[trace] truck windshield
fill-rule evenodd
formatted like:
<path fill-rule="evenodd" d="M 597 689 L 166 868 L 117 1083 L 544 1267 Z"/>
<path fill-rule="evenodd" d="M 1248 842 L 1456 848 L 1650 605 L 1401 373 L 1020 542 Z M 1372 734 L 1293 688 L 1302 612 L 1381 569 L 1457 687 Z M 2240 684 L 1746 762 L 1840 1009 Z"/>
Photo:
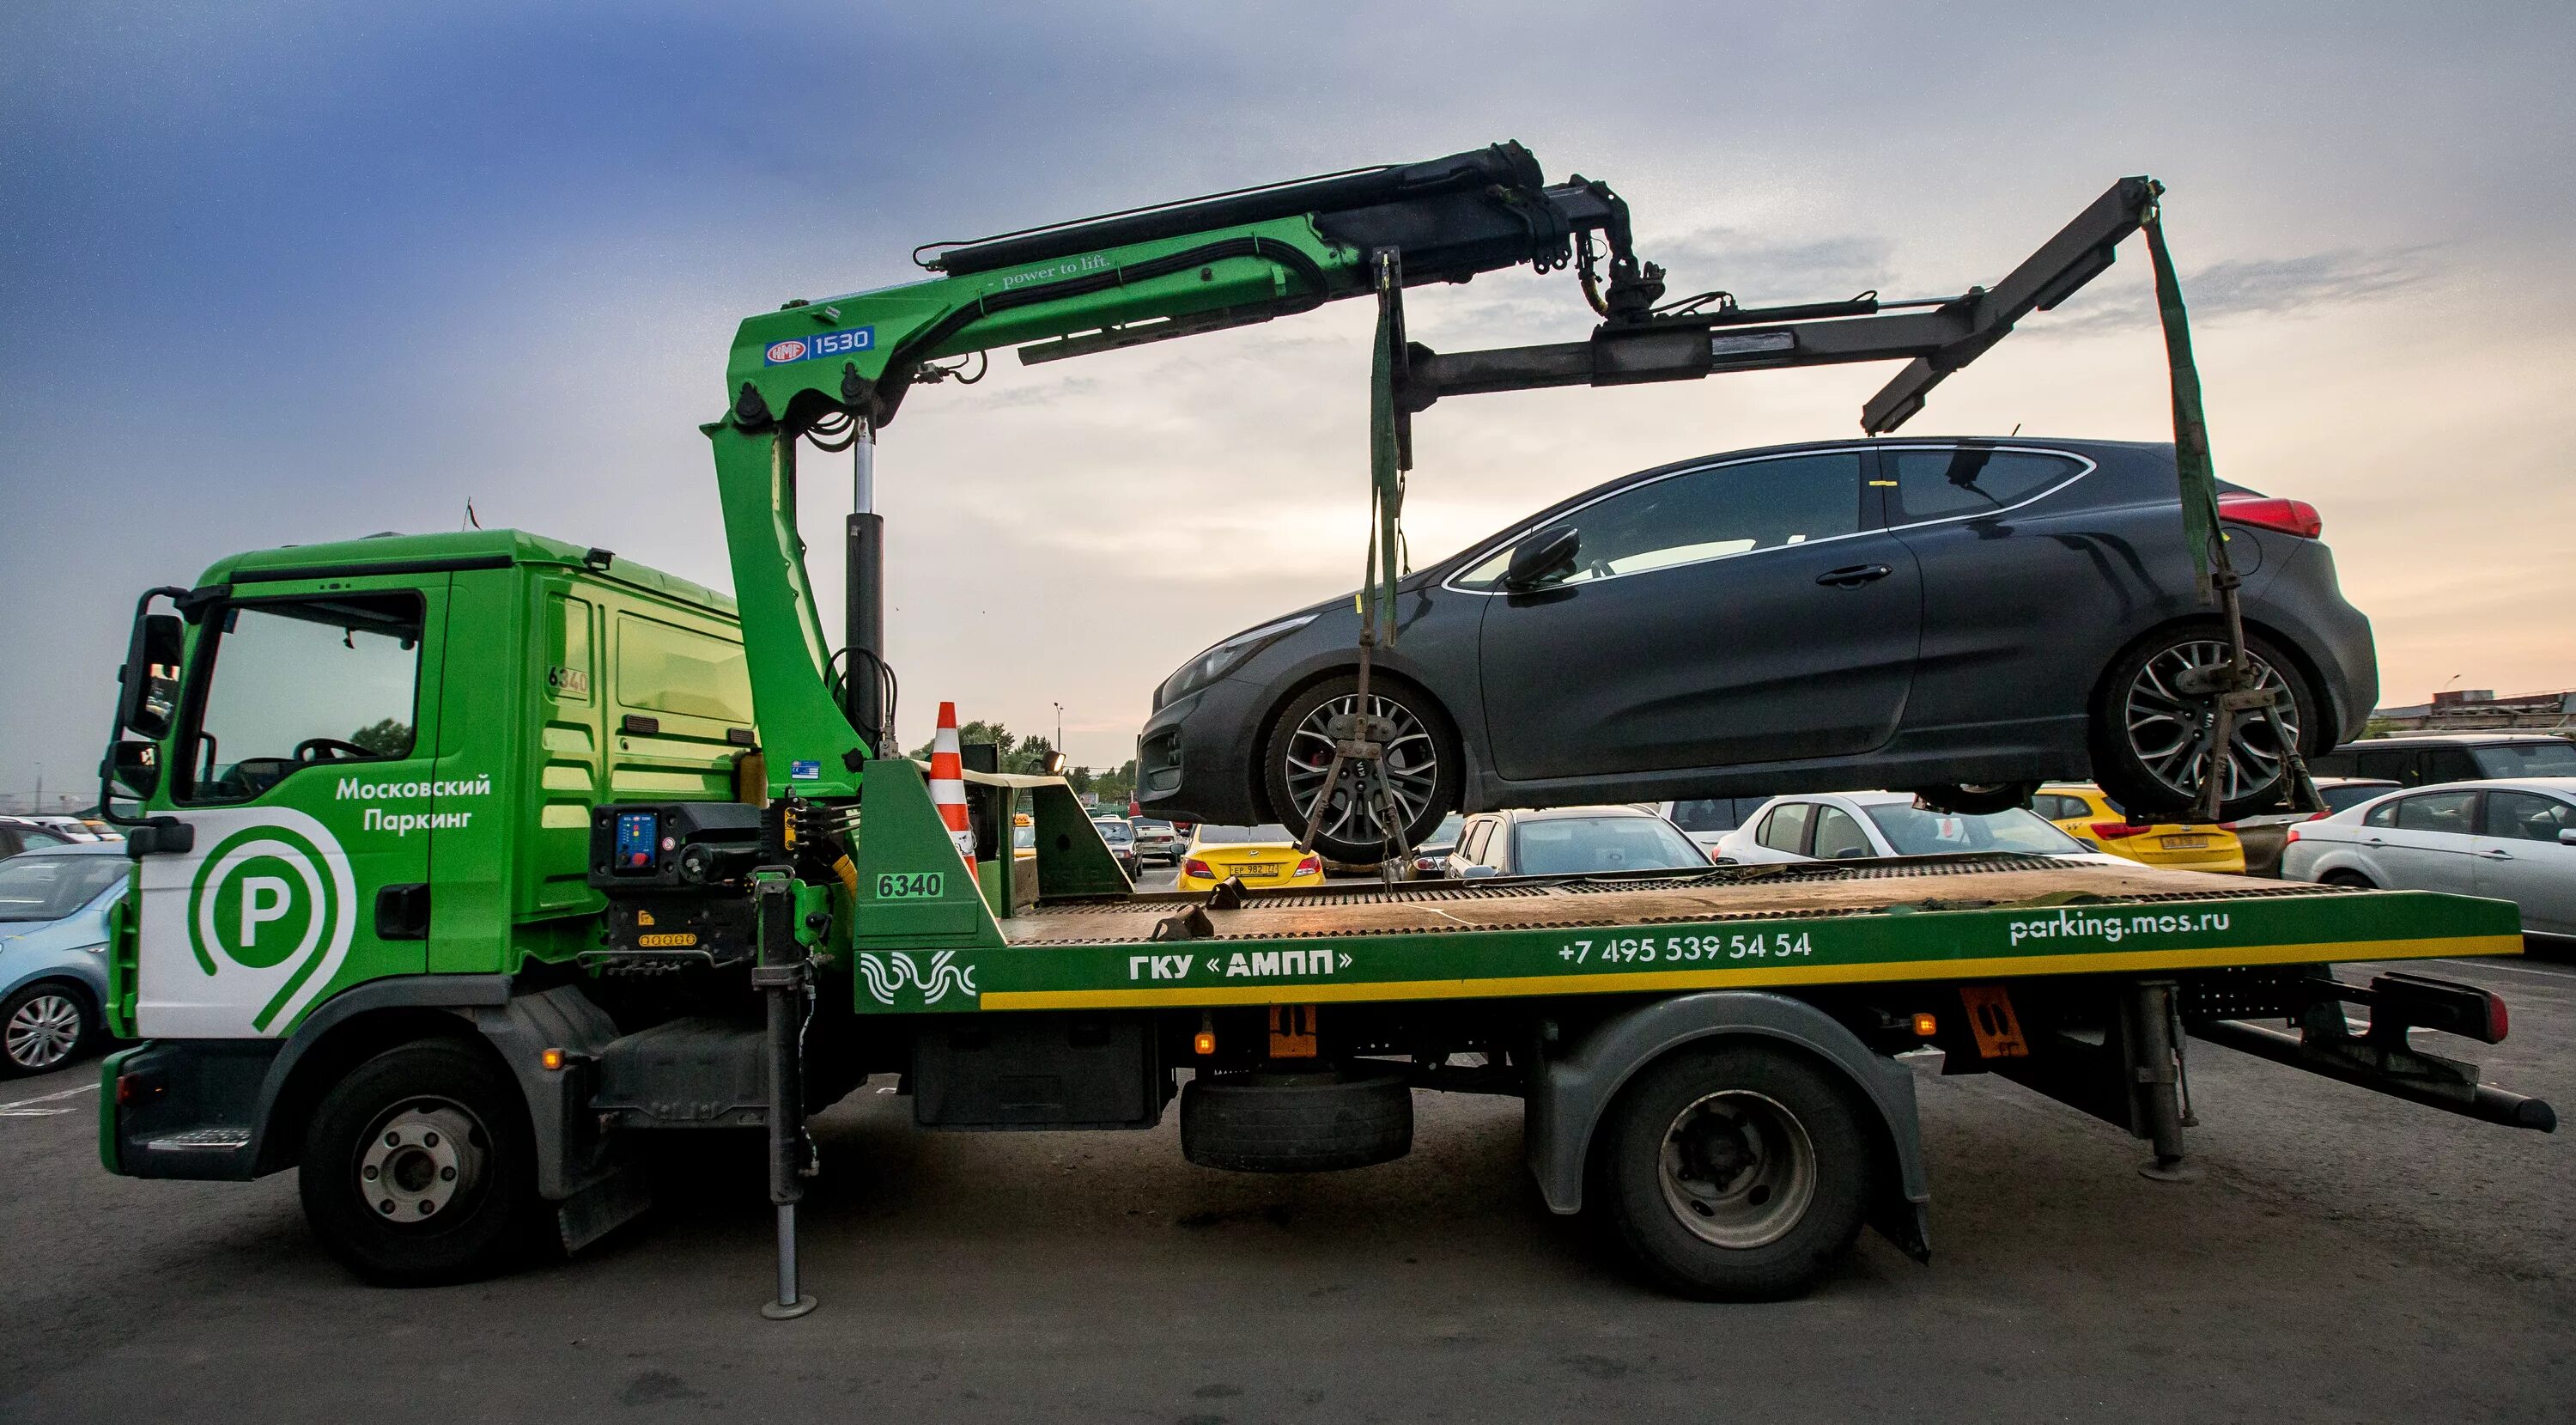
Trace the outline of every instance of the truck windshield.
<path fill-rule="evenodd" d="M 239 604 L 224 610 L 198 677 L 207 682 L 197 704 L 194 800 L 238 800 L 258 795 L 302 764 L 402 758 L 412 752 L 423 611 L 417 595 L 348 595 Z"/>
<path fill-rule="evenodd" d="M 22 855 L 0 862 L 0 923 L 50 922 L 70 915 L 110 886 L 124 883 L 133 863 L 118 855 Z"/>
<path fill-rule="evenodd" d="M 1704 868 L 1710 863 L 1706 854 L 1658 816 L 1552 818 L 1521 823 L 1515 838 L 1520 874 L 1541 875 L 1651 869 Z"/>
<path fill-rule="evenodd" d="M 2085 845 L 2028 810 L 2018 808 L 1984 815 L 1949 815 L 1899 803 L 1867 806 L 1866 811 L 1898 855 L 1933 855 L 1991 851 L 2048 854 L 2081 853 Z"/>
<path fill-rule="evenodd" d="M 2506 744 L 2475 748 L 2472 755 L 2486 778 L 2511 778 L 2553 776 L 2576 776 L 2576 743 L 2553 739 L 2548 741 Z"/>

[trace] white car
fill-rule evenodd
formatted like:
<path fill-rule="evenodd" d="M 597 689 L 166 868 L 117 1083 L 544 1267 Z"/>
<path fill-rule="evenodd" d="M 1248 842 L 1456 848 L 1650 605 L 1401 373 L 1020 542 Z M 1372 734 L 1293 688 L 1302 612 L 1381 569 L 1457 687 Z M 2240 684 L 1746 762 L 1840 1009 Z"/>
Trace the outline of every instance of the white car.
<path fill-rule="evenodd" d="M 2020 808 L 1979 815 L 1954 815 L 1919 808 L 1912 793 L 1878 791 L 1778 796 L 1718 840 L 1718 861 L 1751 864 L 1995 852 L 2045 855 L 2070 860 L 2135 867 L 2134 862 L 2101 855 L 2031 811 Z"/>
<path fill-rule="evenodd" d="M 2283 853 L 2283 878 L 2370 887 L 2469 894 L 2512 901 L 2520 907 L 2527 934 L 2576 940 L 2576 776 L 2448 783 L 2394 792 L 2333 815 L 2295 825 Z"/>

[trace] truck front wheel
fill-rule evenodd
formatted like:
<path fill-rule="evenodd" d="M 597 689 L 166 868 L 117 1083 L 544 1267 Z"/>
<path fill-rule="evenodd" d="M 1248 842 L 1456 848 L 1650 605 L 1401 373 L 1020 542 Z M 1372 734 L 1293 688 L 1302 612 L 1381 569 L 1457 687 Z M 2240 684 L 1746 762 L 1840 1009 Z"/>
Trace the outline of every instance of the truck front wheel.
<path fill-rule="evenodd" d="M 399 1046 L 361 1064 L 323 1098 L 308 1127 L 300 1169 L 300 1191 L 308 1221 L 329 1253 L 369 1281 L 400 1286 L 441 1284 L 485 1276 L 509 1264 L 529 1242 L 544 1207 L 534 1192 L 532 1136 L 520 1092 L 506 1073 L 463 1043 L 432 1039 Z"/>
<path fill-rule="evenodd" d="M 1847 1252 L 1863 1222 L 1871 1165 L 1868 1143 L 1851 1095 L 1822 1070 L 1802 1059 L 1760 1046 L 1677 1052 L 1644 1071 L 1625 1091 L 1603 1128 L 1597 1200 L 1615 1237 L 1656 1283 L 1683 1296 L 1716 1300 L 1773 1300 L 1804 1294 Z"/>

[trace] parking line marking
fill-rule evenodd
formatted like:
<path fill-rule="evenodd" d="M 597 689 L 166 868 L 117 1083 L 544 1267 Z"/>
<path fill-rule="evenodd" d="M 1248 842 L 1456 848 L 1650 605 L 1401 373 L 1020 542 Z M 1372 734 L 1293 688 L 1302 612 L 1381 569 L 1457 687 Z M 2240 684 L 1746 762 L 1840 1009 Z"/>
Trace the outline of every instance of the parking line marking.
<path fill-rule="evenodd" d="M 2444 964 L 2467 970 L 2492 970 L 2528 976 L 2565 985 L 2576 978 L 2564 972 L 2546 971 L 2488 961 L 2464 961 L 2452 959 L 2435 959 L 2423 963 Z"/>
<path fill-rule="evenodd" d="M 81 1093 L 98 1091 L 99 1085 L 93 1082 L 79 1087 L 0 1105 L 0 1114 L 9 1114 L 11 1110 L 25 1109 L 35 1105 L 53 1102 L 73 1097 Z M 43 1113 L 60 1113 L 72 1111 L 67 1109 L 44 1110 Z M 42 1116 L 37 1114 L 17 1114 L 12 1116 Z"/>

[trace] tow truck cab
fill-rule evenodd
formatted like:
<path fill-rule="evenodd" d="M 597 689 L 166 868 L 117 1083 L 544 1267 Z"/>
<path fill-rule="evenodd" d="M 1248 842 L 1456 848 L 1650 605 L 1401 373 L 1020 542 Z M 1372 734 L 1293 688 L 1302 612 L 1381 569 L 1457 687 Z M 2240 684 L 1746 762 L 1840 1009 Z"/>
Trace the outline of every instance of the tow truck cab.
<path fill-rule="evenodd" d="M 753 710 L 734 607 L 729 597 L 596 550 L 514 531 L 473 531 L 288 547 L 219 561 L 192 590 L 156 590 L 138 605 L 134 657 L 151 666 L 130 681 L 109 772 L 138 801 L 135 890 L 113 928 L 109 1020 L 116 1034 L 152 1041 L 113 1059 L 102 1153 L 111 1170 L 142 1176 L 248 1178 L 294 1164 L 318 1092 L 339 1069 L 332 1043 L 380 1043 L 359 1022 L 482 1001 L 499 1013 L 509 986 L 566 976 L 597 938 L 605 898 L 589 884 L 594 807 L 611 801 L 730 802 L 753 743 Z"/>

